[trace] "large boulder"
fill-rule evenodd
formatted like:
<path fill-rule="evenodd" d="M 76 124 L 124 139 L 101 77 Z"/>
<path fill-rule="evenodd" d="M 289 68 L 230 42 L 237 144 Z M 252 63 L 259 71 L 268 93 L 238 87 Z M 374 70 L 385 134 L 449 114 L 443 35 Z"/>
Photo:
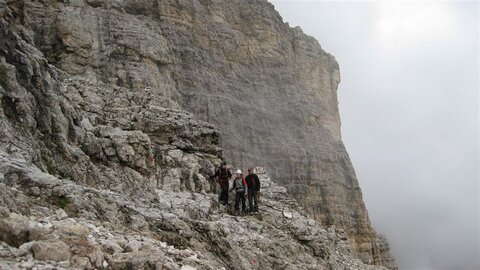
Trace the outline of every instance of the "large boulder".
<path fill-rule="evenodd" d="M 163 269 L 163 264 L 164 256 L 163 252 L 129 252 L 125 253 L 121 253 L 111 256 L 108 260 L 111 270 L 139 270 L 144 269 L 159 270 Z"/>
<path fill-rule="evenodd" d="M 49 260 L 58 262 L 65 261 L 70 261 L 71 256 L 70 246 L 64 242 L 59 240 L 55 241 L 45 241 L 41 240 L 43 241 L 38 241 L 33 244 L 32 249 L 34 256 L 35 260 L 45 261 Z"/>
<path fill-rule="evenodd" d="M 7 218 L 0 219 L 0 241 L 3 241 L 14 247 L 18 247 L 25 243 L 29 241 L 29 237 L 30 223 L 28 219 L 24 216 L 18 215 L 13 213 Z"/>

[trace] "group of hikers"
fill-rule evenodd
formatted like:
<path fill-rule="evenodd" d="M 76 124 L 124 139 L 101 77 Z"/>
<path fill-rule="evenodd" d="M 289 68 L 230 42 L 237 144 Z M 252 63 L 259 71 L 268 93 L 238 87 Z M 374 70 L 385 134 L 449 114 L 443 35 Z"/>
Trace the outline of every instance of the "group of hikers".
<path fill-rule="evenodd" d="M 211 178 L 216 180 L 220 188 L 219 201 L 222 205 L 228 205 L 228 197 L 230 191 L 235 190 L 235 202 L 234 207 L 237 214 L 253 213 L 258 211 L 258 199 L 260 188 L 260 181 L 258 177 L 254 172 L 253 168 L 248 168 L 248 175 L 244 178 L 240 169 L 236 171 L 231 189 L 228 181 L 232 178 L 232 174 L 227 166 L 227 163 L 224 161 L 216 172 Z M 247 210 L 245 198 L 248 198 L 249 207 Z M 242 212 L 240 212 L 240 202 L 242 206 Z"/>

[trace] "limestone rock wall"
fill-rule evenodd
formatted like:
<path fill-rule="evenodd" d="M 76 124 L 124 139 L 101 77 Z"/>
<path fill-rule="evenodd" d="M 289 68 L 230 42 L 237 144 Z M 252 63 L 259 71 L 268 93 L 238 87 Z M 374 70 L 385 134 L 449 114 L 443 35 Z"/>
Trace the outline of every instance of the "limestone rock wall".
<path fill-rule="evenodd" d="M 167 190 L 190 189 L 207 192 L 213 189 L 205 178 L 220 156 L 219 141 L 228 160 L 241 168 L 260 163 L 296 197 L 309 213 L 324 224 L 344 228 L 354 252 L 365 262 L 394 268 L 394 263 L 384 239 L 377 236 L 370 224 L 355 173 L 341 139 L 336 90 L 340 81 L 339 68 L 333 56 L 323 51 L 316 40 L 306 35 L 298 28 L 291 28 L 284 22 L 271 4 L 264 0 L 129 0 L 107 1 L 87 0 L 45 1 L 2 1 L 8 8 L 10 23 L 23 26 L 15 38 L 44 59 L 33 60 L 2 39 L 4 73 L 12 89 L 18 89 L 17 98 L 4 98 L 8 109 L 5 114 L 22 112 L 29 129 L 21 143 L 29 142 L 31 151 L 29 159 L 42 169 L 91 185 L 135 192 L 146 189 L 163 188 Z M 24 63 L 17 69 L 23 76 L 11 74 L 14 61 Z M 30 91 L 34 89 L 51 89 L 56 95 Z M 182 164 L 194 164 L 187 171 Z M 19 82 L 9 79 L 16 77 L 25 80 Z"/>
<path fill-rule="evenodd" d="M 24 1 L 11 1 L 8 5 L 3 2 L 0 35 L 0 91 L 1 104 L 0 113 L 0 150 L 7 157 L 18 158 L 46 173 L 86 185 L 140 197 L 145 200 L 156 200 L 151 191 L 158 189 L 174 191 L 194 190 L 198 192 L 215 192 L 215 187 L 206 179 L 219 164 L 222 150 L 218 145 L 219 133 L 211 124 L 197 120 L 171 99 L 155 94 L 149 89 L 133 92 L 128 88 L 106 84 L 87 77 L 69 74 L 49 63 L 44 54 L 34 45 L 34 32 L 28 26 L 33 23 L 27 15 Z M 22 172 L 14 167 L 2 169 L 3 174 L 16 178 L 24 177 Z"/>

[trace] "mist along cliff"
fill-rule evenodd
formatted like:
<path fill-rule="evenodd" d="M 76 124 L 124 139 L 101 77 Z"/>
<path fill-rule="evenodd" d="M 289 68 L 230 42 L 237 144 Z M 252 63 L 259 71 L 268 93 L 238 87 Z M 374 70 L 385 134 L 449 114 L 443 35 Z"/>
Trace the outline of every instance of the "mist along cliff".
<path fill-rule="evenodd" d="M 2 248 L 1 256 L 39 265 L 50 256 L 48 250 L 71 249 L 52 261 L 69 261 L 68 266 L 100 267 L 104 261 L 118 269 L 133 265 L 161 266 L 175 268 L 187 263 L 200 268 L 300 268 L 369 269 L 351 257 L 356 256 L 366 263 L 395 268 L 386 239 L 377 235 L 371 227 L 354 170 L 341 140 L 336 90 L 340 80 L 339 69 L 334 57 L 323 51 L 317 41 L 285 23 L 269 2 L 261 0 L 124 0 L 108 1 L 90 0 L 40 1 L 0 0 L 1 29 L 0 36 L 0 91 L 1 98 L 0 163 Z M 237 167 L 263 165 L 274 180 L 284 186 L 299 202 L 303 208 L 288 200 L 286 194 L 265 196 L 263 220 L 231 218 L 215 202 L 215 185 L 207 179 L 223 157 Z M 256 256 L 240 252 L 250 241 L 255 241 Z M 322 227 L 332 229 L 330 238 Z M 143 261 L 137 262 L 139 251 Z M 295 215 L 283 215 L 284 210 Z M 258 233 L 249 235 L 251 229 Z"/>

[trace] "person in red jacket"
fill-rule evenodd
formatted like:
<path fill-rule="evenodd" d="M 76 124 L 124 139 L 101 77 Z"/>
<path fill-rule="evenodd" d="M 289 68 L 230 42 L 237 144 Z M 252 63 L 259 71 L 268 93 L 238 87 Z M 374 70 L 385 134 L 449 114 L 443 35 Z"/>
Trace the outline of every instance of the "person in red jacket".
<path fill-rule="evenodd" d="M 233 185 L 230 191 L 234 189 L 236 190 L 235 201 L 235 205 L 234 205 L 237 216 L 240 213 L 239 208 L 239 204 L 241 200 L 242 204 L 242 214 L 246 212 L 246 207 L 245 198 L 247 194 L 247 185 L 246 180 L 242 177 L 242 173 L 240 169 L 236 171 L 236 176 L 233 182 Z"/>
<path fill-rule="evenodd" d="M 216 172 L 211 178 L 214 179 L 216 178 L 216 181 L 220 187 L 219 200 L 220 203 L 224 205 L 228 205 L 228 198 L 229 180 L 232 176 L 232 174 L 228 168 L 227 163 L 223 161 L 220 167 Z"/>

